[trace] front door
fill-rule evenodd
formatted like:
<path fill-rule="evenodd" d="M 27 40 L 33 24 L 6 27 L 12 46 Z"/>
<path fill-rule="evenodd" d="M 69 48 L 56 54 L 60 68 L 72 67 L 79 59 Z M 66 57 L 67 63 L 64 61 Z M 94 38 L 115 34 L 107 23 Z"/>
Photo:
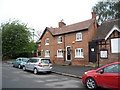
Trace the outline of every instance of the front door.
<path fill-rule="evenodd" d="M 71 46 L 67 46 L 66 49 L 66 60 L 71 60 L 72 57 L 71 52 Z"/>
<path fill-rule="evenodd" d="M 97 43 L 95 42 L 89 42 L 89 62 L 91 62 L 95 63 L 97 60 Z"/>

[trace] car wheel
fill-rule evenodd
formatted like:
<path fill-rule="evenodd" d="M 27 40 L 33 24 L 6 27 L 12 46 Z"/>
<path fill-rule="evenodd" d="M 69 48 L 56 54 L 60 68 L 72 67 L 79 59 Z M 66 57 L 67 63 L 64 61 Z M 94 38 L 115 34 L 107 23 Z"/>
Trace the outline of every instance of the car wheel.
<path fill-rule="evenodd" d="M 48 74 L 52 73 L 50 72 L 52 71 L 47 71 Z"/>
<path fill-rule="evenodd" d="M 36 68 L 34 70 L 34 74 L 37 74 L 38 72 Z"/>
<path fill-rule="evenodd" d="M 94 79 L 92 78 L 88 78 L 85 83 L 86 87 L 89 89 L 96 89 L 97 87 L 97 85 Z"/>
<path fill-rule="evenodd" d="M 14 67 L 15 67 L 14 63 L 13 66 Z"/>
<path fill-rule="evenodd" d="M 26 69 L 24 65 L 23 67 L 23 71 L 27 70 Z"/>
<path fill-rule="evenodd" d="M 18 68 L 21 69 L 21 65 L 19 63 Z"/>

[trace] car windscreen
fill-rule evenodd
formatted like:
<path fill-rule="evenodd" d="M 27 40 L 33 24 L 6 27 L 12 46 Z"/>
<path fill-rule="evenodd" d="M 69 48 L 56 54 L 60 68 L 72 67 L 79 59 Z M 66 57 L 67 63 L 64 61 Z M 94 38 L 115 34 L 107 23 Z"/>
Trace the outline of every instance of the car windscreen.
<path fill-rule="evenodd" d="M 51 63 L 50 59 L 41 59 L 41 63 Z"/>

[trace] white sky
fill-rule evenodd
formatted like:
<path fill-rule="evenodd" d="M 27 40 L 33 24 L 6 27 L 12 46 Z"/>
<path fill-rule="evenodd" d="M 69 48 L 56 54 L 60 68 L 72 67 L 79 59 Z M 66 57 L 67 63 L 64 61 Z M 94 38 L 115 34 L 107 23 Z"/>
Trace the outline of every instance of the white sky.
<path fill-rule="evenodd" d="M 28 27 L 33 28 L 36 30 L 42 30 L 42 32 L 45 28 L 46 27 L 58 27 L 58 23 L 62 18 L 67 25 L 75 23 L 86 20 L 91 18 L 91 12 L 92 8 L 98 0 L 0 0 L 0 23 L 7 21 L 11 18 L 11 19 L 15 19 L 13 18 L 20 20 L 20 21 L 25 23 L 28 24 Z"/>

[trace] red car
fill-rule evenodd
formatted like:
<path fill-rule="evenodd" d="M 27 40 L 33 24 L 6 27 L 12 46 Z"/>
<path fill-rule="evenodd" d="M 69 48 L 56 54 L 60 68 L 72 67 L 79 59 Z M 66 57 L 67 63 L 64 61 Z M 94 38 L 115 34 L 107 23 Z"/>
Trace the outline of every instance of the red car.
<path fill-rule="evenodd" d="M 98 87 L 109 88 L 113 89 L 117 90 L 115 89 L 119 90 L 118 89 L 120 90 L 120 62 L 113 62 L 115 63 L 108 64 L 99 68 L 95 70 L 91 70 L 86 72 L 85 73 L 82 77 L 82 81 L 85 86 L 89 89 L 96 89 Z"/>

